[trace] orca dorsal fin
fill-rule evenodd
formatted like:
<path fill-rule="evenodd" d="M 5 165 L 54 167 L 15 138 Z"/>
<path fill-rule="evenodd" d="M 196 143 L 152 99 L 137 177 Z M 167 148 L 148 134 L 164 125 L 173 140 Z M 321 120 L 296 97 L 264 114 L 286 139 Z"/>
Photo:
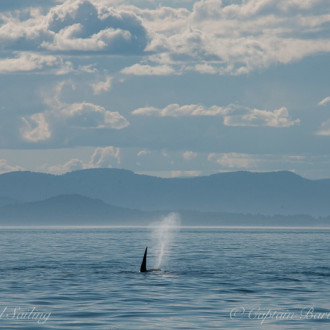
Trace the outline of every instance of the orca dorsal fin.
<path fill-rule="evenodd" d="M 141 264 L 140 271 L 141 272 L 147 272 L 147 250 L 148 248 L 146 247 L 144 254 L 143 260 Z"/>

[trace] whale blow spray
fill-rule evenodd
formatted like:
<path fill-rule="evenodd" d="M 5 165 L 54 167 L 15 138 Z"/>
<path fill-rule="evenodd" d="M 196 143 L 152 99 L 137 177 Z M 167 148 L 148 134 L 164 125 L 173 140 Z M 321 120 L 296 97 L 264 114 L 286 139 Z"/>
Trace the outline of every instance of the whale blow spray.
<path fill-rule="evenodd" d="M 180 227 L 181 220 L 179 214 L 172 212 L 165 217 L 159 222 L 153 225 L 153 229 L 152 234 L 154 242 L 156 253 L 158 256 L 156 264 L 156 268 L 160 268 L 161 266 L 166 260 L 170 252 L 172 242 L 174 238 Z"/>

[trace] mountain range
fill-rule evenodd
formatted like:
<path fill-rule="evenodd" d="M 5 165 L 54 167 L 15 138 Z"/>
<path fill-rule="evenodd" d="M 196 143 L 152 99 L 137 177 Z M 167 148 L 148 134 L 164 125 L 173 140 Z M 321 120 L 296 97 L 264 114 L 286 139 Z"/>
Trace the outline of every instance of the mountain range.
<path fill-rule="evenodd" d="M 271 223 L 275 218 L 285 222 L 301 217 L 310 222 L 320 217 L 324 219 L 330 215 L 330 179 L 310 180 L 287 171 L 262 173 L 241 172 L 221 173 L 208 176 L 183 178 L 162 178 L 136 174 L 128 170 L 114 169 L 89 169 L 71 172 L 61 175 L 19 171 L 0 175 L 0 224 L 42 224 L 49 223 L 61 225 L 66 224 L 104 224 L 143 224 L 170 211 L 178 211 L 186 217 L 186 224 L 198 223 L 198 217 L 202 225 L 207 219 L 214 224 L 231 218 L 233 223 L 261 217 Z"/>

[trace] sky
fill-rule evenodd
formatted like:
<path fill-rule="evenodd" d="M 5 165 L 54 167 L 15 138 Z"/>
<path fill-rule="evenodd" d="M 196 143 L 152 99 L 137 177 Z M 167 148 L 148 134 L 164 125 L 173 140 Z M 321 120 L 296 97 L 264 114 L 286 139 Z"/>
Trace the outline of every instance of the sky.
<path fill-rule="evenodd" d="M 70 171 L 91 168 L 123 168 L 139 173 L 164 177 L 196 176 L 231 171 L 271 171 L 288 170 L 311 179 L 330 178 L 330 8 L 328 0 L 206 0 L 202 1 L 180 0 L 7 0 L 0 3 L 0 173 L 23 170 L 60 174 Z"/>

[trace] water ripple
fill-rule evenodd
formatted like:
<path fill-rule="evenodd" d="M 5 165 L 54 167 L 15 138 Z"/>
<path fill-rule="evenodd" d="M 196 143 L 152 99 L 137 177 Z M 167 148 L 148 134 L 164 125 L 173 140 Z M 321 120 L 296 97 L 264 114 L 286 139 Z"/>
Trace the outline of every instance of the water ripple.
<path fill-rule="evenodd" d="M 327 329 L 330 317 L 330 268 L 328 264 L 329 238 L 330 232 L 295 230 L 199 229 L 181 229 L 172 243 L 176 246 L 165 256 L 167 261 L 160 272 L 140 273 L 139 268 L 144 247 L 149 246 L 149 261 L 150 267 L 158 262 L 149 229 L 104 229 L 21 229 L 0 231 L 0 243 L 2 258 L 0 262 L 1 299 L 0 314 L 0 327 L 7 329 L 205 329 L 233 328 L 252 329 L 258 328 L 273 329 L 291 329 L 304 328 Z M 286 313 L 292 313 L 292 319 L 285 318 Z M 50 317 L 45 321 L 48 312 Z"/>

